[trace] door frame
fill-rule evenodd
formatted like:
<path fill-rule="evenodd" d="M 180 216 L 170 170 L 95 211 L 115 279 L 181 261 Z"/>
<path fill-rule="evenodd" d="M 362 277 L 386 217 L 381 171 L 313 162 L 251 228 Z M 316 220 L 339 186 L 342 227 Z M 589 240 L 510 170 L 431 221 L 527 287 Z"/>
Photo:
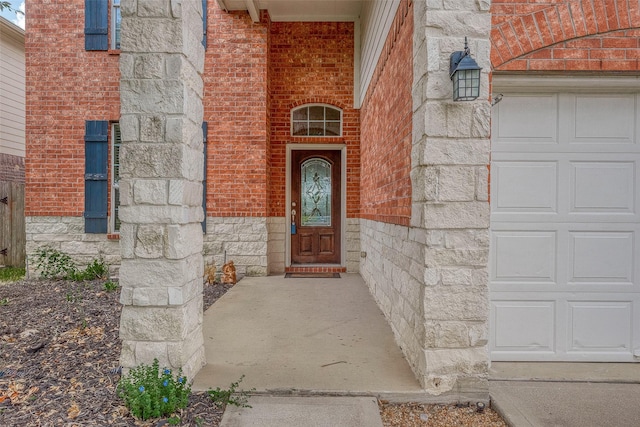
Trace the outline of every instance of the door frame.
<path fill-rule="evenodd" d="M 341 151 L 341 181 L 340 186 L 341 190 L 340 213 L 341 218 L 340 249 L 341 247 L 340 266 L 343 267 L 346 265 L 346 203 L 347 199 L 346 190 L 346 175 L 347 171 L 346 162 L 346 144 L 286 144 L 286 171 L 285 178 L 286 182 L 285 195 L 285 268 L 291 267 L 291 234 L 290 230 L 291 222 L 291 175 L 292 151 L 307 151 L 312 150 L 337 151 Z M 325 264 L 310 264 L 314 266 L 320 266 Z"/>

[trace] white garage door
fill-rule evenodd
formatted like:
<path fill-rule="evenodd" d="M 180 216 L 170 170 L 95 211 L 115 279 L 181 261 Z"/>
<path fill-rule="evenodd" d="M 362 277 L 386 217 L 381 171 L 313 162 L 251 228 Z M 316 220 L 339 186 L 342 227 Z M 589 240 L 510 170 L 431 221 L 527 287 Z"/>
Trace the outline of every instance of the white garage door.
<path fill-rule="evenodd" d="M 490 294 L 491 303 L 490 336 L 491 359 L 495 361 L 639 361 L 640 351 L 640 93 L 628 93 L 558 90 L 523 91 L 504 92 L 504 99 L 493 107 L 492 124 Z"/>

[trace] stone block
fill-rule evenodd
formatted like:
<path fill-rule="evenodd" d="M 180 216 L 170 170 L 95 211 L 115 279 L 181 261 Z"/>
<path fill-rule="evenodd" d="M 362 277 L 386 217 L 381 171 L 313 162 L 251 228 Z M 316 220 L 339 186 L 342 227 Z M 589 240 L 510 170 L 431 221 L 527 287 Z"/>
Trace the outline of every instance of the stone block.
<path fill-rule="evenodd" d="M 199 254 L 203 245 L 203 237 L 201 225 L 197 223 L 192 223 L 184 225 L 168 225 L 167 229 L 165 249 L 165 256 L 169 259 L 181 259 L 186 257 L 195 253 Z"/>
<path fill-rule="evenodd" d="M 131 304 L 137 306 L 165 306 L 169 304 L 169 298 L 168 294 L 166 290 L 160 290 L 157 288 L 135 287 L 137 288 L 131 288 L 132 290 L 131 296 L 132 300 Z"/>
<path fill-rule="evenodd" d="M 425 289 L 423 312 L 424 310 L 426 320 L 453 321 L 482 321 L 486 319 L 488 315 L 488 293 L 485 291 L 480 291 L 466 287 L 450 286 L 446 287 L 440 286 L 427 286 Z"/>
<path fill-rule="evenodd" d="M 165 223 L 184 224 L 194 222 L 200 223 L 203 218 L 203 212 L 201 207 L 175 206 L 161 206 L 139 205 L 137 206 L 131 206 L 121 207 L 119 211 L 119 216 L 122 222 L 127 223 L 145 223 L 149 224 L 158 223 Z"/>
<path fill-rule="evenodd" d="M 481 167 L 477 167 L 476 190 L 476 194 L 475 198 L 479 201 L 489 201 L 489 171 L 488 167 L 479 166 Z"/>
<path fill-rule="evenodd" d="M 138 7 L 137 12 L 139 17 L 171 17 L 170 12 L 170 2 L 165 1 L 153 0 L 138 0 Z"/>
<path fill-rule="evenodd" d="M 159 258 L 163 255 L 165 227 L 161 225 L 151 224 L 142 224 L 137 227 L 136 240 L 134 253 L 138 257 L 148 259 L 152 259 Z"/>
<path fill-rule="evenodd" d="M 180 260 L 123 260 L 120 270 L 120 283 L 122 287 L 149 287 L 164 288 L 191 281 L 197 279 L 202 279 L 203 273 L 202 258 L 199 254 Z"/>
<path fill-rule="evenodd" d="M 158 359 L 160 368 L 169 367 L 171 366 L 169 361 L 166 342 L 135 342 L 135 352 L 136 366 L 141 364 L 150 365 L 153 363 L 154 359 Z"/>
<path fill-rule="evenodd" d="M 467 166 L 440 166 L 437 184 L 437 200 L 442 201 L 473 201 L 475 197 L 476 189 L 475 181 L 476 177 L 476 168 Z"/>
<path fill-rule="evenodd" d="M 443 137 L 447 135 L 447 107 L 443 103 L 437 102 L 427 102 L 425 106 L 425 126 L 424 131 L 427 136 L 432 137 Z"/>
<path fill-rule="evenodd" d="M 164 56 L 160 54 L 139 54 L 137 55 L 127 55 L 128 58 L 133 58 L 133 78 L 138 79 L 157 79 L 162 78 L 164 67 Z M 122 71 L 123 64 L 122 59 L 120 65 Z M 130 78 L 130 73 L 125 75 Z"/>
<path fill-rule="evenodd" d="M 191 206 L 200 206 L 202 202 L 202 183 L 184 180 L 169 180 L 169 204 L 180 206 L 184 205 Z"/>
<path fill-rule="evenodd" d="M 133 188 L 134 202 L 137 204 L 163 205 L 167 204 L 167 180 L 149 179 L 138 179 L 133 181 Z"/>
<path fill-rule="evenodd" d="M 428 203 L 424 205 L 424 228 L 449 229 L 482 228 L 489 228 L 489 205 L 485 202 L 449 202 L 440 204 Z"/>
<path fill-rule="evenodd" d="M 478 140 L 456 140 L 429 138 L 427 144 L 424 144 L 424 150 L 422 151 L 421 164 L 426 165 L 489 165 L 490 144 L 488 140 L 484 139 Z"/>
<path fill-rule="evenodd" d="M 137 228 L 134 224 L 126 223 L 122 223 L 120 227 L 120 242 L 121 256 L 125 259 L 129 259 L 134 258 L 135 254 L 135 244 L 136 240 Z"/>
<path fill-rule="evenodd" d="M 183 178 L 182 173 L 181 164 L 184 158 L 182 147 L 174 144 L 122 144 L 120 153 L 121 159 L 121 172 L 124 176 L 136 178 Z"/>
<path fill-rule="evenodd" d="M 183 52 L 184 48 L 183 44 L 182 23 L 180 20 L 170 19 L 150 19 L 146 17 L 131 17 L 121 21 L 121 33 L 123 36 L 121 40 L 121 50 L 129 52 L 155 52 L 178 53 Z"/>
<path fill-rule="evenodd" d="M 163 115 L 146 114 L 140 116 L 140 141 L 145 142 L 163 142 L 165 138 L 165 116 Z"/>
<path fill-rule="evenodd" d="M 201 329 L 199 328 L 190 333 L 188 337 L 183 342 L 168 343 L 167 349 L 168 357 L 171 366 L 177 366 L 181 367 L 186 365 L 194 354 L 198 352 L 200 348 L 202 348 L 204 344 Z M 194 380 L 188 377 L 187 381 Z M 186 373 L 183 369 L 183 374 L 186 375 Z"/>
<path fill-rule="evenodd" d="M 472 277 L 473 269 L 465 268 L 440 268 L 441 280 L 442 285 L 472 285 Z"/>

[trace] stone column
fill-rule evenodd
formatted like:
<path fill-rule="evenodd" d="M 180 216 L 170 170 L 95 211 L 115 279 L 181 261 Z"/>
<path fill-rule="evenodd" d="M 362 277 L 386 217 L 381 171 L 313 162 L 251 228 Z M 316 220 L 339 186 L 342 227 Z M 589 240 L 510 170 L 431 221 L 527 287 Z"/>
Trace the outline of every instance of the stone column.
<path fill-rule="evenodd" d="M 191 379 L 205 363 L 202 330 L 203 237 L 200 223 L 203 219 L 202 200 L 203 159 L 202 108 L 204 51 L 202 44 L 202 13 L 200 0 L 123 0 L 121 4 L 122 30 L 120 64 L 121 124 L 120 218 L 122 222 L 120 236 L 122 261 L 120 275 L 122 309 L 120 332 L 122 343 L 121 364 L 126 369 L 158 359 L 161 365 L 182 370 Z"/>
<path fill-rule="evenodd" d="M 424 313 L 424 335 L 422 339 L 424 353 L 422 382 L 426 390 L 431 394 L 454 393 L 471 396 L 488 396 L 488 276 L 487 271 L 489 240 L 488 168 L 490 149 L 490 104 L 489 100 L 490 50 L 490 0 L 414 0 L 414 116 L 412 166 L 413 202 L 411 227 L 426 230 L 423 309 Z M 469 40 L 470 53 L 482 68 L 481 95 L 476 101 L 455 103 L 452 99 L 452 83 L 449 77 L 449 57 L 452 52 L 463 50 L 465 35 Z"/>

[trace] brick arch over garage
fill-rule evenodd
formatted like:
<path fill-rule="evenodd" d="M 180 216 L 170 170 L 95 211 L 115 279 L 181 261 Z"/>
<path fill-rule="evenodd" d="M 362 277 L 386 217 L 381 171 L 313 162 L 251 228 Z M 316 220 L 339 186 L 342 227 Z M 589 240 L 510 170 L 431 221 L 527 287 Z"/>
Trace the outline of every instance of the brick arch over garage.
<path fill-rule="evenodd" d="M 551 0 L 545 5 L 529 4 L 527 8 L 520 3 L 509 2 L 512 11 L 511 16 L 502 12 L 508 10 L 505 2 L 495 2 L 491 40 L 491 62 L 493 71 L 640 71 L 640 6 L 636 0 L 585 0 L 555 1 Z"/>

